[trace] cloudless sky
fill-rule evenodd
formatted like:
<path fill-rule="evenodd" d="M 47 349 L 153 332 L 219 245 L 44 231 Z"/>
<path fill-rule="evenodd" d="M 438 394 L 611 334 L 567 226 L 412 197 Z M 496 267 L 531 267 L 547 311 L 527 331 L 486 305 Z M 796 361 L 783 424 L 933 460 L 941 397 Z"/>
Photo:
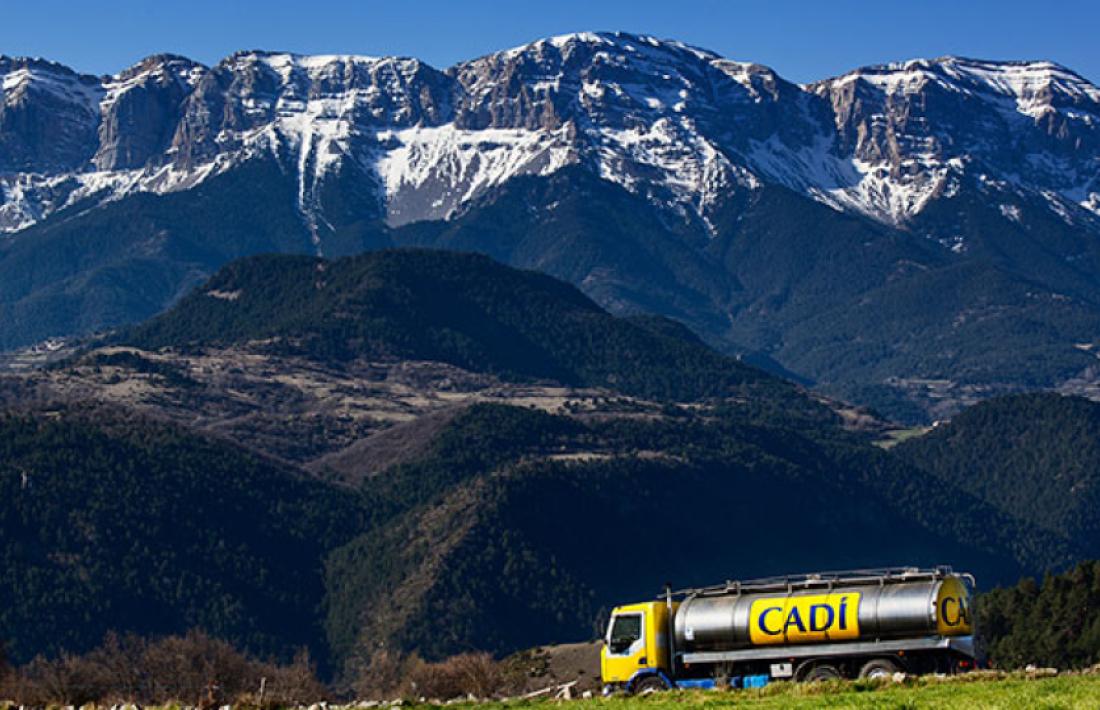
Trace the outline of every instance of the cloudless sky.
<path fill-rule="evenodd" d="M 48 57 L 86 73 L 114 73 L 148 55 L 163 52 L 179 53 L 210 65 L 240 49 L 284 50 L 302 53 L 343 53 L 416 56 L 438 68 L 545 36 L 583 30 L 623 30 L 682 40 L 736 59 L 767 64 L 790 80 L 805 82 L 838 74 L 861 65 L 950 54 L 993 59 L 1051 59 L 1067 65 L 1095 83 L 1100 82 L 1100 0 L 913 0 L 901 1 L 683 0 L 569 0 L 490 2 L 426 0 L 349 1 L 345 0 L 273 0 L 243 3 L 233 0 L 92 0 L 0 0 L 0 54 Z"/>

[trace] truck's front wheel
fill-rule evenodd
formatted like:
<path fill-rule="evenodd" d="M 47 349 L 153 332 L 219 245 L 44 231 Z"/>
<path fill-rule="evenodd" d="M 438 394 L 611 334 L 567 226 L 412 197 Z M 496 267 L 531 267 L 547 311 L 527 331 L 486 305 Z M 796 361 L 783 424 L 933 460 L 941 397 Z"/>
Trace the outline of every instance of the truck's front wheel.
<path fill-rule="evenodd" d="M 651 675 L 644 678 L 640 679 L 633 684 L 632 690 L 634 694 L 638 695 L 667 690 L 668 687 L 660 676 Z"/>

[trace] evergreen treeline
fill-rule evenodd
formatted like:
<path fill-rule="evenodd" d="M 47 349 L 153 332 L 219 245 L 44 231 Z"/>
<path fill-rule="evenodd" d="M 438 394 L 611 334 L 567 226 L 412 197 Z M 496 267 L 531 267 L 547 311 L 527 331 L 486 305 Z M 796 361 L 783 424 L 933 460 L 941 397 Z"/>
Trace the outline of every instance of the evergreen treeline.
<path fill-rule="evenodd" d="M 1087 667 L 1100 662 L 1100 561 L 1087 561 L 1062 574 L 1047 575 L 1041 583 L 1032 578 L 1022 579 L 1016 586 L 995 589 L 980 596 L 976 609 L 980 636 L 991 663 L 1000 668 L 1016 668 L 1031 664 L 1062 669 Z"/>

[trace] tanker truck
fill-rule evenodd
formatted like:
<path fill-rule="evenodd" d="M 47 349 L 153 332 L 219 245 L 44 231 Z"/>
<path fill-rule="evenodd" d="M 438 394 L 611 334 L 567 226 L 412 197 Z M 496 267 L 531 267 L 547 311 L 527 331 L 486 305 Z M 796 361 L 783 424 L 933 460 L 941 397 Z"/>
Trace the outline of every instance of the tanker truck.
<path fill-rule="evenodd" d="M 721 585 L 673 592 L 669 586 L 657 600 L 616 607 L 611 614 L 601 655 L 601 674 L 605 692 L 622 691 L 637 693 L 663 689 L 712 686 L 757 687 L 776 679 L 804 681 L 887 676 L 897 672 L 953 674 L 975 668 L 971 595 L 975 580 L 968 574 L 956 574 L 948 566 L 927 569 L 901 568 L 844 571 L 727 582 Z"/>

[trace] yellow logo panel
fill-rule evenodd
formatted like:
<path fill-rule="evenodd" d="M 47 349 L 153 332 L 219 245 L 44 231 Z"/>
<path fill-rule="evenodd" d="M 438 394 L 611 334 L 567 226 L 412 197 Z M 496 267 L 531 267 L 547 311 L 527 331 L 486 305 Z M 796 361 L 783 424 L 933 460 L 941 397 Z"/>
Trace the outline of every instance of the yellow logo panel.
<path fill-rule="evenodd" d="M 858 610 L 861 592 L 846 592 L 842 593 L 768 598 L 754 600 L 750 608 L 750 640 L 755 645 L 761 645 L 854 639 L 859 637 Z"/>
<path fill-rule="evenodd" d="M 948 577 L 942 584 L 937 595 L 936 610 L 937 630 L 939 634 L 944 636 L 965 635 L 972 633 L 971 611 L 968 592 L 962 581 L 956 577 Z"/>

